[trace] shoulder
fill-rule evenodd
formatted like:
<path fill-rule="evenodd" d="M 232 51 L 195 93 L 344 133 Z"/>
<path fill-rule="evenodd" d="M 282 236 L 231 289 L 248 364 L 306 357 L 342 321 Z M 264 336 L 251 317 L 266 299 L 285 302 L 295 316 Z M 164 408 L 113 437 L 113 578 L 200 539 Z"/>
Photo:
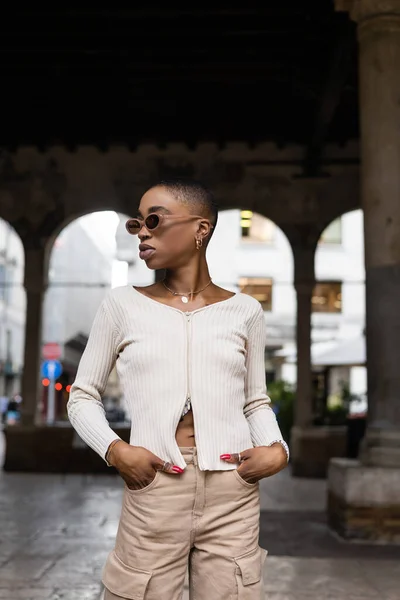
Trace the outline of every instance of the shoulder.
<path fill-rule="evenodd" d="M 112 289 L 108 291 L 104 299 L 113 302 L 124 301 L 132 296 L 133 290 L 131 285 L 126 285 L 124 286 L 119 286 Z"/>
<path fill-rule="evenodd" d="M 119 286 L 112 289 L 107 292 L 104 298 L 102 303 L 105 308 L 114 306 L 123 305 L 132 301 L 133 292 L 130 285 L 124 286 Z"/>
<path fill-rule="evenodd" d="M 251 314 L 256 315 L 264 314 L 264 312 L 260 302 L 248 294 L 247 294 L 241 292 L 236 294 L 236 298 L 238 303 L 248 310 Z"/>
<path fill-rule="evenodd" d="M 107 292 L 100 306 L 100 309 L 104 310 L 115 324 L 118 323 L 121 313 L 127 308 L 134 298 L 131 286 L 127 285 L 128 286 L 120 286 L 112 289 Z"/>
<path fill-rule="evenodd" d="M 249 333 L 257 323 L 260 328 L 266 327 L 264 311 L 262 306 L 258 300 L 247 294 L 239 293 L 236 298 L 236 300 L 241 309 L 242 314 L 244 314 L 244 317 Z"/>

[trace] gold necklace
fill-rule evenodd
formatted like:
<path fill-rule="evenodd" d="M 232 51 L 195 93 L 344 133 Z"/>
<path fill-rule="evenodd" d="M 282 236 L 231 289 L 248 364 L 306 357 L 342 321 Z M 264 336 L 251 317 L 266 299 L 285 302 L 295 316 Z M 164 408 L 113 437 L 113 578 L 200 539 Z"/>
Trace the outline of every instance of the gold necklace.
<path fill-rule="evenodd" d="M 176 292 L 171 289 L 165 284 L 165 280 L 162 280 L 161 282 L 167 290 L 175 296 L 181 296 L 181 301 L 185 304 L 189 302 L 189 295 L 192 302 L 193 298 L 193 295 L 197 294 L 204 290 L 212 283 L 212 279 L 210 278 L 209 282 L 202 288 L 199 290 L 187 293 L 184 293 Z"/>

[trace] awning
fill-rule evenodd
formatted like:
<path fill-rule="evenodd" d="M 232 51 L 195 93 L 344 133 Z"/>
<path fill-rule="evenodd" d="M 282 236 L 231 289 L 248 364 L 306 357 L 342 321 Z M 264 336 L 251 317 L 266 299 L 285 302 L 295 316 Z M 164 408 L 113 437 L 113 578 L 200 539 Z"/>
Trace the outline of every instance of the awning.
<path fill-rule="evenodd" d="M 338 340 L 335 347 L 313 357 L 313 366 L 362 366 L 366 364 L 366 345 L 364 336 L 359 336 L 359 337 L 346 340 Z"/>
<path fill-rule="evenodd" d="M 334 366 L 364 366 L 366 363 L 366 344 L 364 335 L 349 339 L 340 339 L 327 342 L 312 343 L 311 350 L 312 366 L 323 366 L 327 367 Z M 275 356 L 283 358 L 287 363 L 296 363 L 297 359 L 297 354 L 296 350 L 280 350 L 275 353 Z"/>

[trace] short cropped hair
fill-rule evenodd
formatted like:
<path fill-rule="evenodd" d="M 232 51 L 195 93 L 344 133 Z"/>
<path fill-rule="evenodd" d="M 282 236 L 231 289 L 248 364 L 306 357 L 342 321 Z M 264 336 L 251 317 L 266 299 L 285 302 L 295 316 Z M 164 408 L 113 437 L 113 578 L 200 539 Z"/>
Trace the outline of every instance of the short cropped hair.
<path fill-rule="evenodd" d="M 157 187 L 162 187 L 169 191 L 177 200 L 188 207 L 191 213 L 201 215 L 210 220 L 213 226 L 206 242 L 210 240 L 218 221 L 218 207 L 213 194 L 210 189 L 200 182 L 193 179 L 175 178 L 161 180 L 153 185 L 152 188 Z"/>

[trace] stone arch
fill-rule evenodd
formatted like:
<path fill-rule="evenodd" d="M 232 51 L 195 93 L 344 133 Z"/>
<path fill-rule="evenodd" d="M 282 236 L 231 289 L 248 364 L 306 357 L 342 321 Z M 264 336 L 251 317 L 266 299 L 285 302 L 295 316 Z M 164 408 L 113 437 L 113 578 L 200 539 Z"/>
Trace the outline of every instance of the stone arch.
<path fill-rule="evenodd" d="M 361 208 L 360 193 L 360 183 L 358 170 L 351 172 L 338 174 L 325 182 L 318 190 L 318 200 L 321 207 L 321 211 L 319 215 L 317 224 L 319 233 L 318 238 L 319 239 L 328 226 L 336 219 L 346 214 Z"/>
<path fill-rule="evenodd" d="M 216 263 L 219 274 L 223 271 L 232 273 L 233 279 L 225 281 L 230 287 L 235 288 L 235 278 L 234 271 L 241 272 L 243 276 L 255 276 L 257 272 L 266 274 L 272 267 L 273 259 L 270 257 L 278 255 L 283 256 L 287 264 L 285 269 L 286 279 L 292 283 L 293 277 L 293 256 L 290 242 L 285 233 L 276 223 L 264 215 L 242 207 L 238 208 L 224 208 L 220 211 L 218 225 L 209 246 L 208 255 L 211 267 Z M 241 221 L 251 221 L 250 236 L 244 236 L 245 228 L 241 228 Z M 277 270 L 276 275 L 280 275 Z"/>
<path fill-rule="evenodd" d="M 2 229 L 1 232 L 0 239 L 2 243 L 0 245 L 0 256 L 4 259 L 5 250 L 11 245 L 11 249 L 14 255 L 17 251 L 20 256 L 22 271 L 23 274 L 23 270 L 25 261 L 25 251 L 23 241 L 19 233 L 13 224 L 11 220 L 4 218 L 0 214 L 0 224 Z M 23 284 L 23 277 L 21 281 Z"/>
<path fill-rule="evenodd" d="M 56 240 L 65 229 L 83 217 L 97 213 L 108 212 L 106 211 L 114 212 L 116 211 L 115 206 L 112 201 L 108 203 L 101 203 L 94 208 L 87 208 L 77 211 L 72 212 L 56 223 L 55 224 L 49 236 L 46 241 L 46 252 L 49 257 L 50 255 Z"/>
<path fill-rule="evenodd" d="M 321 253 L 324 249 L 332 248 L 340 246 L 346 250 L 349 246 L 349 241 L 356 250 L 358 261 L 357 269 L 359 273 L 364 270 L 364 240 L 363 217 L 363 212 L 361 208 L 356 208 L 340 214 L 329 222 L 321 233 L 316 250 L 315 258 L 317 263 L 317 255 Z"/>
<path fill-rule="evenodd" d="M 71 264 L 74 260 L 79 267 L 79 258 L 80 252 L 85 253 L 79 246 L 79 234 L 83 236 L 87 241 L 89 251 L 91 247 L 94 252 L 107 258 L 108 262 L 112 260 L 114 251 L 113 247 L 118 228 L 124 227 L 124 221 L 130 217 L 128 215 L 117 213 L 111 205 L 107 205 L 104 209 L 96 210 L 83 210 L 72 215 L 59 224 L 47 241 L 46 247 L 49 263 L 49 268 L 58 268 L 52 263 L 54 258 L 54 253 L 57 248 L 70 245 L 76 255 L 75 259 L 70 255 L 68 256 L 69 264 L 65 261 L 59 264 L 65 267 L 71 269 Z M 73 231 L 79 224 L 79 233 Z M 94 217 L 93 230 L 90 221 Z M 76 280 L 80 277 L 79 273 L 76 273 Z M 88 283 L 85 277 L 82 282 Z M 107 235 L 108 224 L 110 233 Z M 94 230 L 98 231 L 97 235 Z"/>

